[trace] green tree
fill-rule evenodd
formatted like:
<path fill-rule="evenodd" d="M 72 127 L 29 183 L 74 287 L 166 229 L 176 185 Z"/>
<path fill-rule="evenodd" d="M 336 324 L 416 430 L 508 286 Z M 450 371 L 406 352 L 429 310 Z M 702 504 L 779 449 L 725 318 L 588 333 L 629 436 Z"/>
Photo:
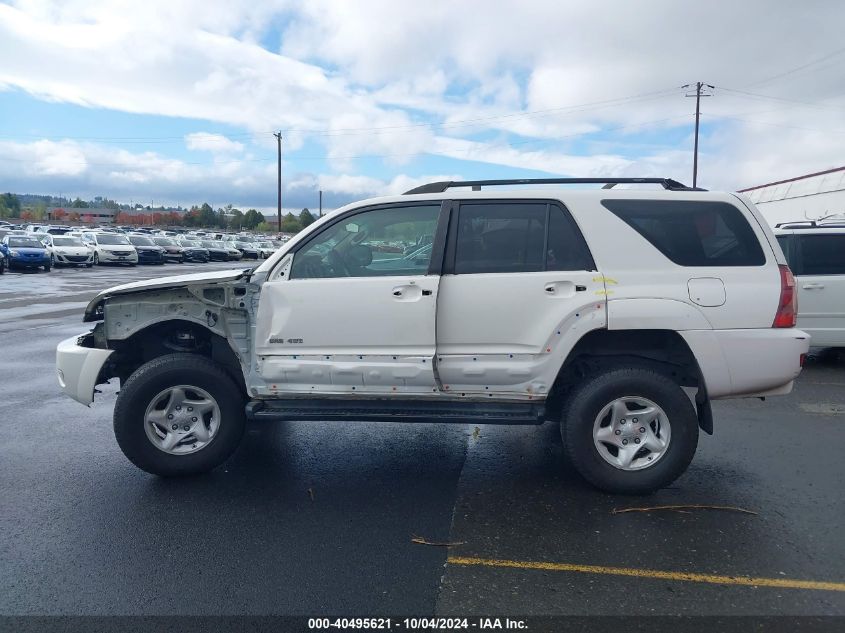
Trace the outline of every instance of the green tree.
<path fill-rule="evenodd" d="M 218 215 L 208 203 L 203 203 L 198 212 L 197 221 L 198 225 L 202 227 L 212 227 L 216 225 Z"/>
<path fill-rule="evenodd" d="M 21 203 L 17 196 L 11 193 L 5 193 L 0 196 L 0 217 L 20 217 L 21 209 Z"/>
<path fill-rule="evenodd" d="M 282 218 L 281 229 L 282 232 L 286 232 L 295 233 L 299 232 L 302 228 L 298 219 L 290 212 Z"/>
<path fill-rule="evenodd" d="M 301 228 L 305 228 L 315 221 L 316 219 L 313 215 L 308 208 L 304 208 L 301 212 L 299 216 L 299 221 Z"/>
<path fill-rule="evenodd" d="M 240 230 L 244 225 L 244 215 L 239 209 L 235 209 L 231 212 L 231 216 L 229 220 L 229 227 L 236 230 Z"/>
<path fill-rule="evenodd" d="M 265 221 L 264 215 L 254 209 L 249 209 L 244 215 L 243 224 L 245 228 L 250 229 L 254 229 L 260 224 Z"/>
<path fill-rule="evenodd" d="M 89 208 L 89 204 L 78 197 L 72 202 L 71 207 L 74 208 Z"/>

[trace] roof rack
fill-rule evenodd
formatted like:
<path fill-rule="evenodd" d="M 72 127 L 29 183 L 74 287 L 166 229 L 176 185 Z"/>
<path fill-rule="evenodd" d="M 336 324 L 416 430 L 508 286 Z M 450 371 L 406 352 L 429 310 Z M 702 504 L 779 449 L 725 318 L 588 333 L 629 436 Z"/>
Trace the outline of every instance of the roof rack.
<path fill-rule="evenodd" d="M 832 222 L 826 221 L 821 222 L 813 220 L 807 220 L 805 221 L 797 221 L 777 223 L 774 228 L 786 228 L 798 230 L 803 229 L 832 228 L 845 228 L 845 220 L 836 221 Z"/>
<path fill-rule="evenodd" d="M 479 191 L 482 186 L 517 185 L 564 184 L 603 184 L 603 189 L 609 189 L 618 184 L 660 184 L 664 189 L 672 191 L 707 191 L 700 188 L 692 188 L 672 179 L 664 178 L 531 178 L 523 179 L 482 180 L 470 181 L 444 181 L 428 183 L 406 191 L 404 195 L 432 193 L 442 193 L 453 187 L 470 187 L 475 191 Z"/>

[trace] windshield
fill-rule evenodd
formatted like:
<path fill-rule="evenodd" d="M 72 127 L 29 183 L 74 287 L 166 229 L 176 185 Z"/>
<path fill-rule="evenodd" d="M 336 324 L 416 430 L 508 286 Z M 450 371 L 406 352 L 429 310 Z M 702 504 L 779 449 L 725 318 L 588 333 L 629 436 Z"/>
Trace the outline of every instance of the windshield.
<path fill-rule="evenodd" d="M 53 237 L 53 246 L 76 247 L 84 247 L 84 243 L 80 239 L 73 237 Z"/>
<path fill-rule="evenodd" d="M 129 240 L 133 246 L 153 246 L 154 244 L 150 238 L 139 236 L 130 236 Z"/>
<path fill-rule="evenodd" d="M 264 242 L 259 242 L 258 245 L 260 248 L 273 249 L 276 247 L 271 243 L 266 241 Z"/>
<path fill-rule="evenodd" d="M 38 240 L 34 238 L 22 237 L 13 237 L 8 239 L 8 246 L 15 248 L 15 247 L 22 248 L 43 248 L 43 246 Z"/>
<path fill-rule="evenodd" d="M 173 239 L 166 238 L 153 238 L 156 245 L 163 246 L 177 246 Z"/>
<path fill-rule="evenodd" d="M 109 234 L 100 234 L 102 235 L 97 235 L 96 239 L 99 244 L 106 245 L 128 245 L 130 244 L 126 237 L 121 235 Z"/>
<path fill-rule="evenodd" d="M 220 248 L 220 247 L 216 245 L 216 242 L 209 240 L 203 240 L 202 242 L 201 240 L 201 245 L 206 248 Z"/>
<path fill-rule="evenodd" d="M 184 240 L 182 241 L 181 242 L 181 246 L 184 247 L 191 247 L 195 248 L 199 246 L 199 242 L 192 240 Z"/>

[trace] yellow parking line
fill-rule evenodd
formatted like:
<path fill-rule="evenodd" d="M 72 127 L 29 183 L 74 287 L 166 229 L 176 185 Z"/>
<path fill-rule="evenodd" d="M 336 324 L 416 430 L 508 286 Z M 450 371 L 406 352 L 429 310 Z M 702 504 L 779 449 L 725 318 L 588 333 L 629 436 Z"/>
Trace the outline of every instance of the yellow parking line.
<path fill-rule="evenodd" d="M 800 580 L 784 578 L 769 578 L 738 576 L 731 576 L 643 569 L 548 562 L 518 561 L 449 556 L 447 562 L 456 565 L 572 572 L 609 575 L 728 585 L 734 585 L 845 592 L 845 583 L 820 581 Z"/>

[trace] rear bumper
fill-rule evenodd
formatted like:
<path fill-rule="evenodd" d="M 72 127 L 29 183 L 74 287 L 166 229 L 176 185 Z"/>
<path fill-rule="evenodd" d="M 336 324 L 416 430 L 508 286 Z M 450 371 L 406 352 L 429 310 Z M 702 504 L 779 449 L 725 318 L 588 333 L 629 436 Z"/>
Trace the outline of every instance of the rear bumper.
<path fill-rule="evenodd" d="M 58 344 L 56 354 L 56 366 L 58 382 L 63 392 L 75 400 L 87 406 L 93 402 L 94 396 L 94 389 L 103 366 L 114 350 L 84 347 L 79 345 L 79 341 L 84 335 L 68 338 Z"/>
<path fill-rule="evenodd" d="M 763 329 L 728 330 L 692 330 L 678 332 L 685 340 L 698 361 L 710 399 L 766 396 L 787 394 L 791 391 L 793 382 L 800 375 L 802 357 L 809 349 L 810 337 L 806 332 L 792 328 L 769 328 Z"/>

